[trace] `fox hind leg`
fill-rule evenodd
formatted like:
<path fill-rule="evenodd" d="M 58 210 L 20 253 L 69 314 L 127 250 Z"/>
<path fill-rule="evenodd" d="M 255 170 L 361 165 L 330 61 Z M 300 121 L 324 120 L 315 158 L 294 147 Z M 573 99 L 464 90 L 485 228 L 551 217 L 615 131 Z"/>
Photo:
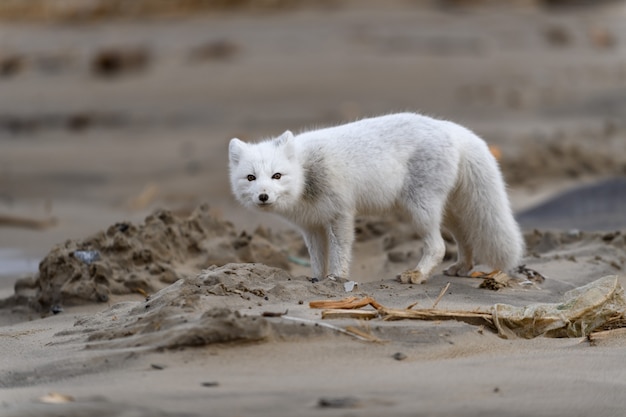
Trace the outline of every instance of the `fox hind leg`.
<path fill-rule="evenodd" d="M 418 232 L 422 236 L 424 241 L 424 245 L 421 259 L 414 269 L 403 272 L 399 276 L 400 282 L 417 284 L 425 282 L 435 267 L 441 263 L 445 254 L 445 243 L 441 234 L 440 227 L 442 218 L 443 200 L 439 201 L 435 199 L 428 204 L 417 204 L 408 208 Z"/>
<path fill-rule="evenodd" d="M 445 225 L 454 237 L 457 247 L 457 258 L 456 262 L 445 270 L 444 269 L 444 274 L 450 276 L 468 276 L 473 267 L 473 251 L 469 236 L 464 230 L 463 224 L 456 214 L 448 213 L 445 220 Z"/>

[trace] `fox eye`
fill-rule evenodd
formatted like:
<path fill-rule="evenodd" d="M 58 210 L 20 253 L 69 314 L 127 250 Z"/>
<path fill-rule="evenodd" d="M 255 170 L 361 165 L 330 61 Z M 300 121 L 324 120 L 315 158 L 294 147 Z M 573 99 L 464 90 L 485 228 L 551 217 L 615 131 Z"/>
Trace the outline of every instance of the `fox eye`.
<path fill-rule="evenodd" d="M 247 178 L 249 182 L 257 180 L 255 179 L 257 178 L 253 175 L 248 175 Z"/>
<path fill-rule="evenodd" d="M 277 180 L 281 178 L 282 174 L 278 173 L 274 173 L 276 174 L 273 174 L 272 179 L 273 179 Z"/>

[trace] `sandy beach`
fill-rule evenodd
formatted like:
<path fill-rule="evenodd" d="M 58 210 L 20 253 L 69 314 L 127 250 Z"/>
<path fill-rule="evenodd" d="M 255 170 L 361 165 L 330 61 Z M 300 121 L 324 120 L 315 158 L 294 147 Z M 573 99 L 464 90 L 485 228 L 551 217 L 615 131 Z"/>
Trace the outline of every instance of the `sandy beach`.
<path fill-rule="evenodd" d="M 51 2 L 49 6 L 0 5 L 0 410 L 2 416 L 562 416 L 622 416 L 626 407 L 626 298 L 626 7 L 621 3 L 517 1 L 505 6 L 491 1 L 307 1 L 214 3 L 189 1 L 178 9 L 150 0 L 143 0 L 133 9 L 87 7 L 78 2 Z M 482 135 L 498 158 L 528 249 L 521 269 L 494 276 L 480 264 L 474 277 L 447 277 L 442 272 L 456 256 L 455 243 L 447 237 L 446 259 L 425 285 L 399 283 L 395 275 L 417 263 L 422 243 L 405 217 L 397 215 L 358 217 L 351 276 L 347 279 L 312 281 L 306 248 L 299 234 L 281 219 L 241 208 L 231 195 L 227 170 L 227 146 L 231 137 L 252 140 L 399 111 L 415 111 L 458 122 Z M 498 314 L 539 304 L 558 315 L 546 329 L 547 314 L 517 327 Z M 315 308 L 315 301 L 352 302 L 369 297 L 375 304 L 342 311 Z M 581 318 L 563 319 L 579 305 L 592 312 Z"/>

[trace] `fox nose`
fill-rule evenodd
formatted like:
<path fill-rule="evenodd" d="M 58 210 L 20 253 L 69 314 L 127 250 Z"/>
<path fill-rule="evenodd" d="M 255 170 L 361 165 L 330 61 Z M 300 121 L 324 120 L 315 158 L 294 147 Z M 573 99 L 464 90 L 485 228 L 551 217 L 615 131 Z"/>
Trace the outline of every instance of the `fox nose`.
<path fill-rule="evenodd" d="M 258 196 L 258 197 L 261 202 L 263 202 L 263 203 L 268 201 L 269 197 L 267 194 L 263 193 Z"/>

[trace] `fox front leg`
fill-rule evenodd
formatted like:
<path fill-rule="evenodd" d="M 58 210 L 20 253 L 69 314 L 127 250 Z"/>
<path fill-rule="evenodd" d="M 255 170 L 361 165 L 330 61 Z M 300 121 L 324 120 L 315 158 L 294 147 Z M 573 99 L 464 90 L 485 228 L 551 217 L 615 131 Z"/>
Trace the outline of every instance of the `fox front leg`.
<path fill-rule="evenodd" d="M 348 278 L 350 266 L 352 247 L 354 240 L 354 215 L 350 215 L 342 214 L 335 219 L 327 226 L 328 248 L 328 275 L 336 277 Z"/>
<path fill-rule="evenodd" d="M 326 231 L 322 226 L 317 228 L 308 228 L 303 231 L 304 240 L 308 250 L 311 262 L 312 276 L 314 278 L 321 279 L 326 277 L 328 253 L 328 241 Z"/>

